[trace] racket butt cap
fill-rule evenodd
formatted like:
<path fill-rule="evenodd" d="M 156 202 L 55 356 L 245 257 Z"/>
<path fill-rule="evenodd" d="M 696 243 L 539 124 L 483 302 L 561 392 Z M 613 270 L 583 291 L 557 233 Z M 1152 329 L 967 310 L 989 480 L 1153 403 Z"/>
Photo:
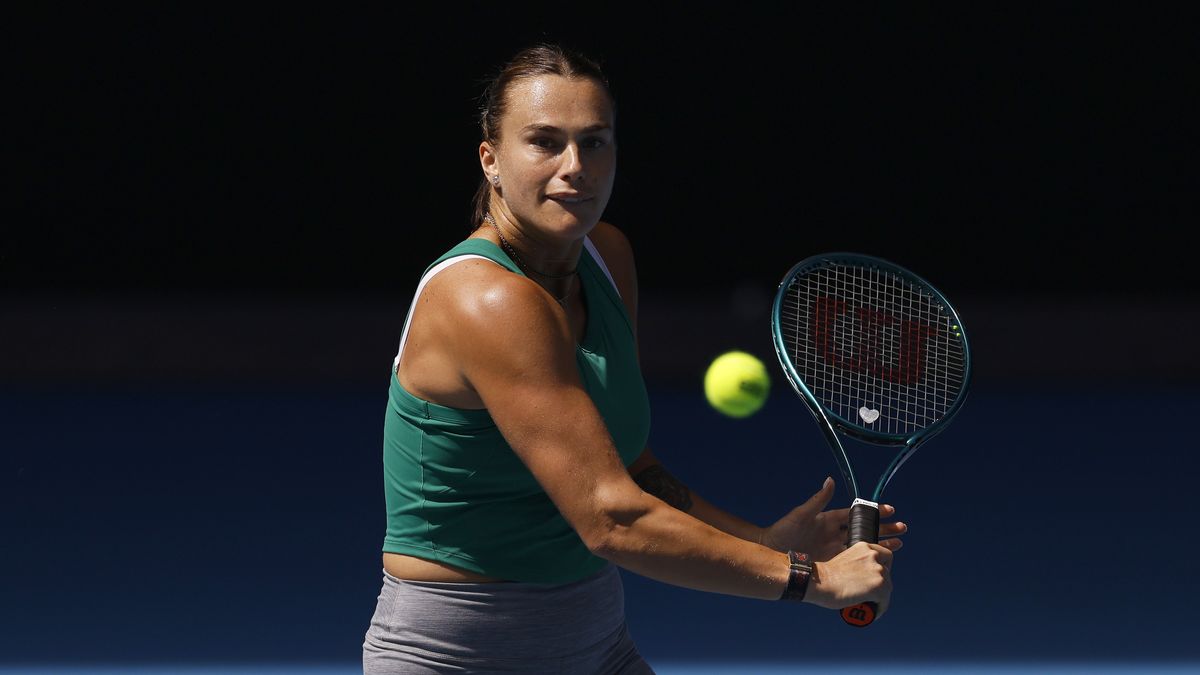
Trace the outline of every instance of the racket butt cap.
<path fill-rule="evenodd" d="M 856 627 L 864 627 L 872 623 L 876 616 L 878 608 L 877 603 L 873 602 L 865 602 L 841 610 L 841 616 L 846 624 Z"/>

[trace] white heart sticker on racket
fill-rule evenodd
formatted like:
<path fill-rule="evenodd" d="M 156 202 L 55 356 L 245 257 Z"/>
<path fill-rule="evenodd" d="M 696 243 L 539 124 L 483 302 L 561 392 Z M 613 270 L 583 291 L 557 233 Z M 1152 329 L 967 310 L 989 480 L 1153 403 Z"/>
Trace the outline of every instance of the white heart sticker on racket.
<path fill-rule="evenodd" d="M 870 409 L 863 405 L 858 411 L 859 415 L 863 421 L 869 424 L 874 423 L 879 418 L 880 414 L 879 410 L 875 409 Z"/>

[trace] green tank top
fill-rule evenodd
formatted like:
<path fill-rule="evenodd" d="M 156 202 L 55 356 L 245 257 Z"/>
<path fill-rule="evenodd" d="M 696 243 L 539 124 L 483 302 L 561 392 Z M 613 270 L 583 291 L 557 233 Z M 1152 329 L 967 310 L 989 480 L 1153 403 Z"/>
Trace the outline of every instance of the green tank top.
<path fill-rule="evenodd" d="M 406 392 L 394 374 L 399 355 L 389 375 L 390 385 L 384 428 L 383 460 L 387 527 L 383 550 L 445 563 L 477 573 L 518 582 L 563 583 L 579 580 L 601 569 L 607 562 L 591 553 L 502 436 L 487 410 L 455 409 L 426 401 Z M 579 277 L 587 309 L 586 332 L 576 350 L 576 362 L 585 388 L 601 414 L 626 467 L 637 459 L 645 448 L 650 426 L 649 401 L 639 366 L 630 319 L 602 261 L 594 258 L 589 242 L 580 256 Z M 485 240 L 468 238 L 429 266 L 463 255 L 481 255 L 518 274 L 523 274 L 499 247 Z"/>

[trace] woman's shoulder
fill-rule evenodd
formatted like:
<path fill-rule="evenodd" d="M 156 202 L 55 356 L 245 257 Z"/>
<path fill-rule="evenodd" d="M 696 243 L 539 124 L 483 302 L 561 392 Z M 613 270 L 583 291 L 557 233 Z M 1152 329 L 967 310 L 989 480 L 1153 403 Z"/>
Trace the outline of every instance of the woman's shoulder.
<path fill-rule="evenodd" d="M 589 234 L 589 238 L 610 267 L 614 265 L 626 262 L 632 263 L 633 259 L 632 247 L 628 238 L 620 228 L 606 221 L 599 221 Z"/>
<path fill-rule="evenodd" d="M 510 324 L 513 318 L 527 320 L 544 321 L 554 319 L 545 295 L 531 279 L 511 272 L 495 260 L 469 257 L 454 262 L 429 279 L 422 294 L 421 303 L 436 309 L 436 315 L 450 327 L 471 329 Z"/>
<path fill-rule="evenodd" d="M 470 399 L 470 391 L 491 374 L 519 372 L 528 367 L 531 358 L 546 358 L 545 354 L 574 353 L 566 318 L 551 298 L 531 279 L 511 272 L 493 260 L 477 257 L 464 257 L 441 269 L 426 280 L 412 306 L 410 344 L 415 355 L 401 383 L 417 396 L 454 407 L 472 408 L 481 406 L 481 400 Z"/>
<path fill-rule="evenodd" d="M 590 232 L 589 237 L 606 266 L 617 282 L 623 293 L 627 286 L 632 290 L 636 288 L 636 270 L 632 246 L 628 238 L 622 230 L 610 223 L 602 221 Z"/>
<path fill-rule="evenodd" d="M 626 235 L 617 226 L 601 221 L 592 231 L 589 236 L 610 274 L 625 305 L 629 316 L 633 317 L 636 325 L 638 289 L 637 276 L 632 247 Z"/>

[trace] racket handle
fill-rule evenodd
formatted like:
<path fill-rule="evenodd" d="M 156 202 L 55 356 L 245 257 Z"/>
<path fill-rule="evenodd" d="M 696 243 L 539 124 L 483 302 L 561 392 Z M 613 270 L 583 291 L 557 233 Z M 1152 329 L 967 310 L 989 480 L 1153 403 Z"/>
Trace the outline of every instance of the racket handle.
<path fill-rule="evenodd" d="M 859 542 L 878 543 L 879 521 L 879 507 L 878 503 L 856 498 L 851 507 L 849 518 L 849 534 L 848 545 L 852 546 Z M 843 621 L 851 626 L 864 627 L 873 622 L 878 612 L 878 607 L 877 603 L 869 601 L 841 609 L 841 614 Z"/>

